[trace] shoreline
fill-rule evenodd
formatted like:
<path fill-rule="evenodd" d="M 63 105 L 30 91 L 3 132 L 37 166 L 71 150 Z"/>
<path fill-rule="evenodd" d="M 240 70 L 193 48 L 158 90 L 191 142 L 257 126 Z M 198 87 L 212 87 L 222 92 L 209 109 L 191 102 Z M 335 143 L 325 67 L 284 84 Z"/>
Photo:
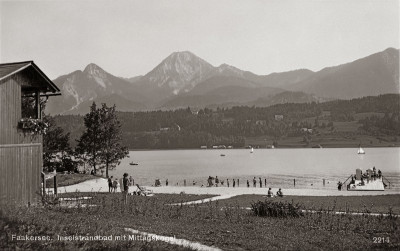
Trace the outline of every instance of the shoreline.
<path fill-rule="evenodd" d="M 268 188 L 239 187 L 235 188 L 231 187 L 220 187 L 176 186 L 162 186 L 158 187 L 148 186 L 142 186 L 151 190 L 156 194 L 179 194 L 183 193 L 186 194 L 207 195 L 207 194 L 223 196 L 254 195 L 266 195 L 268 191 Z M 297 196 L 366 196 L 389 195 L 400 195 L 400 191 L 396 190 L 374 191 L 357 191 L 318 189 L 291 188 L 293 189 L 282 189 L 284 195 Z M 58 187 L 57 193 L 90 192 L 108 192 L 108 186 L 107 179 L 101 178 L 97 179 L 89 180 L 69 186 Z M 130 186 L 129 193 L 137 190 L 137 186 Z M 275 194 L 279 187 L 272 187 L 273 194 Z M 53 191 L 53 188 L 48 188 L 48 191 Z M 120 189 L 118 187 L 116 192 L 120 193 Z"/>
<path fill-rule="evenodd" d="M 329 145 L 325 147 L 319 148 L 311 147 L 306 147 L 295 145 L 290 146 L 290 145 L 279 146 L 275 148 L 269 148 L 265 147 L 255 148 L 253 149 L 267 149 L 271 150 L 282 149 L 331 149 L 342 148 L 349 149 L 353 148 L 358 149 L 358 145 L 356 146 L 343 145 L 337 144 L 339 145 L 329 146 Z M 163 151 L 184 150 L 242 150 L 251 149 L 247 147 L 240 147 L 238 148 L 216 148 L 218 149 L 208 148 L 204 149 L 198 148 L 167 148 L 169 149 L 161 148 L 138 149 L 128 149 L 128 151 Z M 376 145 L 374 146 L 363 146 L 361 147 L 365 149 L 376 148 L 400 148 L 400 145 L 389 146 L 383 145 Z"/>

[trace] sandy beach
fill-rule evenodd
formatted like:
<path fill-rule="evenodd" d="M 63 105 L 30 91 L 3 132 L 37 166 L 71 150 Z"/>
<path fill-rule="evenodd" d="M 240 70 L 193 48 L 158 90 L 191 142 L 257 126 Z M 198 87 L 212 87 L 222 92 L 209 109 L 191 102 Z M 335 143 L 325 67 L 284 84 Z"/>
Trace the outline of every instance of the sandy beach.
<path fill-rule="evenodd" d="M 205 194 L 220 195 L 221 199 L 224 198 L 247 194 L 266 195 L 268 190 L 268 188 L 227 187 L 210 187 L 188 186 L 162 186 L 158 187 L 146 186 L 146 188 L 151 190 L 155 193 L 180 194 L 178 193 L 195 194 L 200 195 Z M 298 189 L 295 188 L 291 189 L 283 189 L 284 195 L 305 196 L 352 196 L 375 195 L 400 194 L 400 192 L 396 190 L 374 191 L 350 191 L 344 190 L 340 191 L 336 190 L 320 189 L 306 189 L 300 188 Z M 107 179 L 99 178 L 68 186 L 58 187 L 58 193 L 83 192 L 108 192 L 108 186 Z M 136 191 L 138 187 L 132 186 L 129 191 Z M 272 187 L 272 190 L 275 194 L 278 189 L 277 187 Z M 49 187 L 48 191 L 53 191 L 53 189 Z M 116 191 L 120 192 L 119 187 Z"/>

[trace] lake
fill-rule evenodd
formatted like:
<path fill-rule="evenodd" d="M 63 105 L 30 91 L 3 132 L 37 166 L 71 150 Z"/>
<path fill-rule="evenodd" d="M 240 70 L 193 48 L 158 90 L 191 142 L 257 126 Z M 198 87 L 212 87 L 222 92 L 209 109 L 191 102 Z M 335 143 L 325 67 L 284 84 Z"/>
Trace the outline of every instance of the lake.
<path fill-rule="evenodd" d="M 293 188 L 296 178 L 296 188 L 316 188 L 335 189 L 338 181 L 344 181 L 359 168 L 364 171 L 375 166 L 377 170 L 380 169 L 385 177 L 387 177 L 396 190 L 400 188 L 400 148 L 365 148 L 366 154 L 362 155 L 357 154 L 357 148 L 331 148 L 315 149 L 310 149 L 256 149 L 251 154 L 249 149 L 187 150 L 165 150 L 131 151 L 129 158 L 123 159 L 118 167 L 109 173 L 115 177 L 121 177 L 126 172 L 134 178 L 136 183 L 143 185 L 153 185 L 156 178 L 165 186 L 165 180 L 169 179 L 169 185 L 184 185 L 184 179 L 188 186 L 193 185 L 193 181 L 199 186 L 206 183 L 208 176 L 217 176 L 226 183 L 227 178 L 232 186 L 232 179 L 239 180 L 241 186 L 245 186 L 248 179 L 251 185 L 254 176 L 257 180 L 257 187 L 260 176 L 263 182 L 267 178 L 267 186 L 287 188 Z M 131 161 L 139 165 L 129 165 Z M 323 179 L 327 181 L 323 187 Z"/>

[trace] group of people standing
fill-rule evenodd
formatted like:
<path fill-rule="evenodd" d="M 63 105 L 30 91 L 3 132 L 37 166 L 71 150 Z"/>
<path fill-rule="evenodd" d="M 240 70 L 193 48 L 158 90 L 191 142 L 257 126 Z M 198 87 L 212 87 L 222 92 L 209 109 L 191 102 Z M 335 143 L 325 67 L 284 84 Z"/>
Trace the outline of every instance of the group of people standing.
<path fill-rule="evenodd" d="M 123 191 L 128 190 L 129 186 L 134 186 L 134 180 L 132 176 L 131 176 L 128 178 L 127 179 L 128 174 L 124 172 L 123 179 L 124 184 L 119 184 L 118 179 L 118 178 L 113 179 L 115 178 L 112 176 L 111 175 L 108 179 L 108 184 L 109 192 L 117 192 L 117 188 L 120 187 L 122 192 Z M 124 188 L 127 187 L 127 189 Z M 126 179 L 126 183 L 125 181 Z"/>
<path fill-rule="evenodd" d="M 224 186 L 225 182 L 225 180 L 223 179 L 219 179 L 217 175 L 216 177 L 209 176 L 207 180 L 207 186 L 210 187 L 215 186 L 217 187 L 221 185 L 222 186 Z M 263 186 L 263 181 L 264 183 L 264 187 L 268 187 L 267 186 L 267 179 L 262 180 L 260 176 L 258 179 L 258 182 L 255 176 L 252 181 L 252 183 L 253 187 L 257 187 L 258 183 L 260 188 L 262 188 Z M 238 179 L 232 179 L 232 182 L 230 182 L 230 179 L 226 179 L 226 186 L 228 187 L 232 186 L 233 187 L 239 187 L 240 185 L 240 180 Z M 250 187 L 250 182 L 248 179 L 246 182 L 246 186 L 249 187 Z M 192 183 L 195 184 L 195 182 Z"/>

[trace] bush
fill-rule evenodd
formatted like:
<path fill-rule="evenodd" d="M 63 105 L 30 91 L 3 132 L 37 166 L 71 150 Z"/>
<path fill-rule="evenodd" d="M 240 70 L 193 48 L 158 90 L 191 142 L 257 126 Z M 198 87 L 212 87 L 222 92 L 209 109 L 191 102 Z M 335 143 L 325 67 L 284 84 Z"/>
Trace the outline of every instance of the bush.
<path fill-rule="evenodd" d="M 269 200 L 265 200 L 264 202 L 260 201 L 251 204 L 251 209 L 256 216 L 273 217 L 278 217 L 282 218 L 291 217 L 298 217 L 303 216 L 303 213 L 300 208 L 299 204 L 295 204 L 288 202 L 277 202 Z"/>

